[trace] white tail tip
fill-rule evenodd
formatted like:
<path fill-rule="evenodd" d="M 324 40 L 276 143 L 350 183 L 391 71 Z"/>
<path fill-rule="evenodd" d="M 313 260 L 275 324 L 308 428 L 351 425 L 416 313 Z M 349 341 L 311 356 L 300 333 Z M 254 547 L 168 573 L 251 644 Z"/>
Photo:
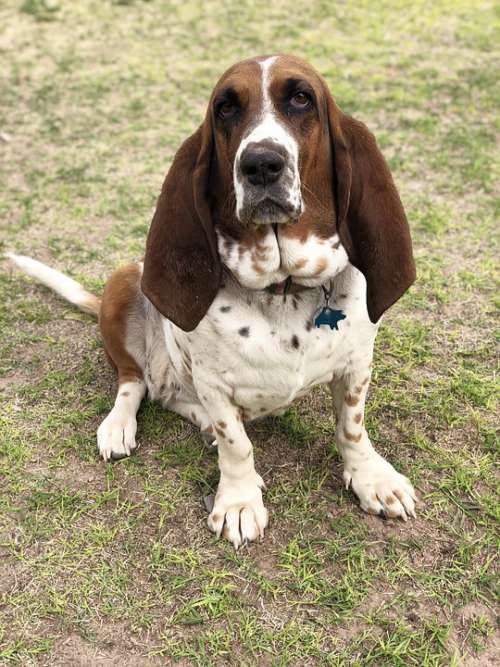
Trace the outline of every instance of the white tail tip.
<path fill-rule="evenodd" d="M 40 262 L 29 257 L 8 252 L 4 255 L 15 263 L 23 272 L 37 280 L 54 291 L 69 302 L 77 306 L 85 312 L 95 315 L 99 314 L 100 306 L 100 299 L 83 288 L 83 286 L 68 276 Z"/>

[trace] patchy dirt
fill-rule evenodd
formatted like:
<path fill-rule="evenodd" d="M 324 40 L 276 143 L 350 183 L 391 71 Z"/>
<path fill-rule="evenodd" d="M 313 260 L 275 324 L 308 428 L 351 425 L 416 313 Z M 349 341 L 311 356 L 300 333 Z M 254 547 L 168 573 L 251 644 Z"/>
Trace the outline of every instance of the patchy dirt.
<path fill-rule="evenodd" d="M 152 657 L 143 652 L 145 646 L 140 646 L 130 637 L 127 629 L 114 626 L 104 627 L 101 631 L 101 644 L 97 646 L 87 642 L 78 635 L 71 635 L 63 640 L 57 642 L 53 648 L 57 659 L 39 663 L 48 666 L 66 667 L 70 665 L 78 667 L 152 667 L 165 665 L 165 659 L 161 657 Z M 188 665 L 189 663 L 181 661 L 180 665 Z"/>

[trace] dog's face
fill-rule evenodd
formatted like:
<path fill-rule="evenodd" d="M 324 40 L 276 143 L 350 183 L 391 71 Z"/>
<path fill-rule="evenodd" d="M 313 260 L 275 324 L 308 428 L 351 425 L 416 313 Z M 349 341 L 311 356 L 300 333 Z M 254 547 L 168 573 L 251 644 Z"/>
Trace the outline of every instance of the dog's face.
<path fill-rule="evenodd" d="M 278 57 L 267 57 L 235 64 L 219 81 L 213 93 L 211 102 L 218 168 L 222 186 L 226 199 L 234 189 L 234 217 L 244 225 L 264 225 L 296 222 L 307 207 L 303 191 L 313 194 L 324 186 L 323 206 L 327 206 L 331 198 L 331 157 L 325 149 L 329 143 L 322 141 L 326 108 L 321 79 L 308 65 L 290 57 L 280 57 L 277 67 Z M 311 168 L 311 156 L 316 169 L 315 180 L 307 178 Z M 324 175 L 319 179 L 318 168 Z"/>
<path fill-rule="evenodd" d="M 367 313 L 374 322 L 402 295 L 415 278 L 411 241 L 405 214 L 388 168 L 369 130 L 361 123 L 341 113 L 321 76 L 300 59 L 290 56 L 257 57 L 234 65 L 221 77 L 212 94 L 203 124 L 181 146 L 167 175 L 148 236 L 142 283 L 143 291 L 161 313 L 187 331 L 198 325 L 220 288 L 223 264 L 245 288 L 260 289 L 290 278 L 305 286 L 321 285 L 335 278 L 349 261 L 367 277 Z"/>

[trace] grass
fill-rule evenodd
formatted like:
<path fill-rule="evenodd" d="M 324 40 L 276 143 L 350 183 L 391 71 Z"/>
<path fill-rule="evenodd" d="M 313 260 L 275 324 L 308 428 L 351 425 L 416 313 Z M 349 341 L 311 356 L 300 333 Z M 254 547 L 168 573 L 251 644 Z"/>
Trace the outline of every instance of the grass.
<path fill-rule="evenodd" d="M 391 166 L 412 226 L 419 281 L 386 317 L 378 339 L 367 418 L 374 444 L 416 483 L 421 499 L 417 520 L 404 525 L 361 514 L 353 495 L 342 488 L 328 396 L 322 388 L 281 416 L 249 427 L 272 519 L 265 541 L 237 553 L 207 532 L 202 499 L 217 483 L 216 459 L 190 425 L 152 404 L 144 403 L 139 416 L 139 453 L 108 467 L 97 458 L 95 430 L 112 403 L 114 378 L 106 363 L 95 322 L 2 264 L 0 283 L 0 663 L 27 665 L 124 664 L 396 666 L 484 665 L 497 663 L 500 649 L 495 617 L 499 516 L 495 411 L 498 393 L 495 346 L 498 335 L 498 103 L 498 9 L 488 0 L 437 0 L 433 2 L 332 2 L 297 0 L 221 2 L 106 1 L 6 0 L 0 10 L 0 45 L 3 77 L 0 83 L 0 248 L 31 254 L 66 271 L 98 292 L 115 266 L 141 257 L 153 206 L 174 151 L 201 120 L 211 87 L 227 65 L 250 55 L 280 51 L 297 53 L 324 73 L 341 108 L 365 121 L 377 136 Z"/>

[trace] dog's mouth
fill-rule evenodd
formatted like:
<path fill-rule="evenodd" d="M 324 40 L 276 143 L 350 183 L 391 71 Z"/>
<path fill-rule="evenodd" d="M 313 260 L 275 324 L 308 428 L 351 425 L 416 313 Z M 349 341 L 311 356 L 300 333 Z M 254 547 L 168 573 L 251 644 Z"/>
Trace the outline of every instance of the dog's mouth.
<path fill-rule="evenodd" d="M 257 225 L 270 225 L 285 224 L 297 221 L 300 214 L 290 204 L 280 201 L 269 196 L 265 196 L 259 201 L 250 207 L 245 217 L 249 223 Z"/>

